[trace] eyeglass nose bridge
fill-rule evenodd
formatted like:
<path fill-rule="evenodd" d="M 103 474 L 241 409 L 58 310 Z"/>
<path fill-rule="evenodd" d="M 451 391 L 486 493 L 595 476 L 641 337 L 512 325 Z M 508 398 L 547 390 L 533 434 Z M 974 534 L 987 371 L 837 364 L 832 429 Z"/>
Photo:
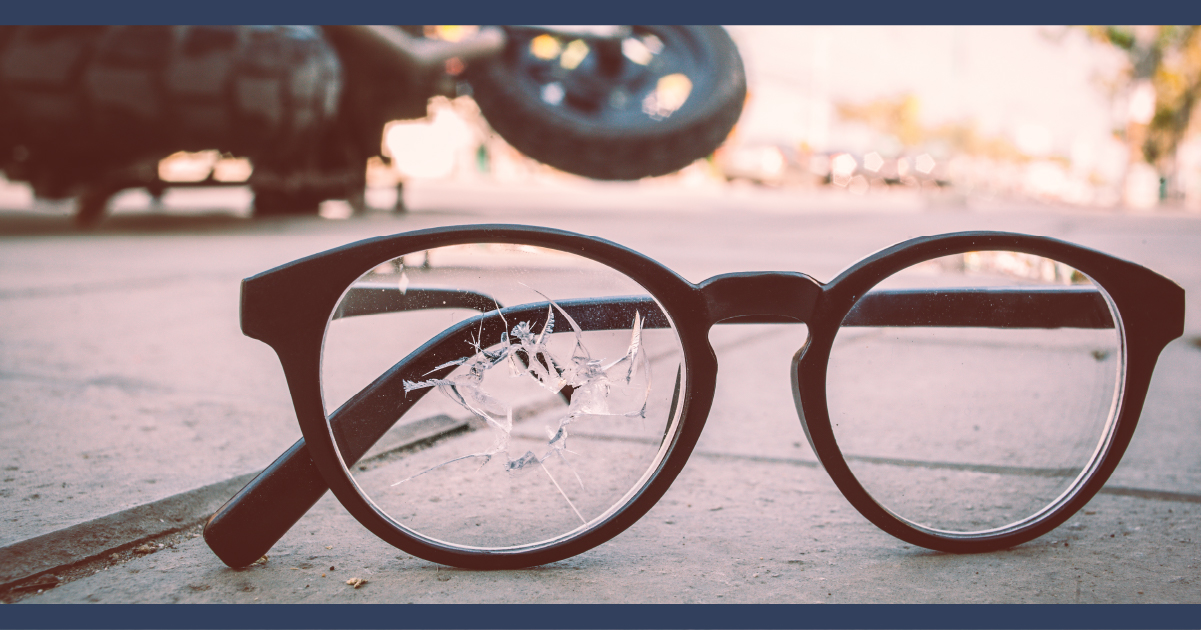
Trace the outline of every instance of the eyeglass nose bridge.
<path fill-rule="evenodd" d="M 710 324 L 723 323 L 807 323 L 811 320 L 822 291 L 822 285 L 810 276 L 797 272 L 741 272 L 717 275 L 704 281 L 697 286 L 705 300 Z"/>

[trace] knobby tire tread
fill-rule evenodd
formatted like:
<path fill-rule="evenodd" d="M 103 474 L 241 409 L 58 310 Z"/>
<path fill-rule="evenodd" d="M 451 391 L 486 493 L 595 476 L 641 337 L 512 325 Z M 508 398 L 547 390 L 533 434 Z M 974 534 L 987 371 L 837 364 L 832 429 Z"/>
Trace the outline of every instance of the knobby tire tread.
<path fill-rule="evenodd" d="M 690 115 L 684 123 L 668 120 L 635 128 L 619 130 L 585 126 L 551 115 L 536 95 L 531 95 L 504 62 L 504 55 L 473 68 L 469 76 L 474 98 L 491 127 L 518 151 L 566 172 L 602 180 L 630 180 L 672 173 L 713 152 L 726 138 L 740 116 L 746 95 L 746 79 L 741 59 L 733 42 L 721 27 L 689 27 L 698 30 L 701 40 L 709 45 L 713 63 L 706 69 L 714 75 L 714 84 L 701 108 Z"/>

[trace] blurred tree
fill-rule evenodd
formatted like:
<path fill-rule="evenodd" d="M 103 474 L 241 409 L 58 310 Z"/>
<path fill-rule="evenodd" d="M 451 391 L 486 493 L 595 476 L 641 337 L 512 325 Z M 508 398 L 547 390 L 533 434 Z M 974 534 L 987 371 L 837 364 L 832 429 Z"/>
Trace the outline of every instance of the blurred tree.
<path fill-rule="evenodd" d="M 1201 98 L 1201 27 L 1194 25 L 1140 26 L 1093 25 L 1082 27 L 1094 39 L 1116 47 L 1127 54 L 1128 64 L 1118 82 L 1123 84 L 1131 105 L 1125 131 L 1125 138 L 1131 150 L 1131 161 L 1141 159 L 1153 165 L 1166 181 L 1169 194 L 1174 193 L 1178 185 L 1176 174 L 1176 156 L 1179 146 L 1189 132 L 1192 116 Z"/>
<path fill-rule="evenodd" d="M 919 100 L 911 94 L 902 94 L 859 103 L 842 101 L 835 104 L 835 112 L 844 121 L 861 123 L 878 132 L 897 138 L 906 149 L 914 149 L 929 143 L 941 144 L 956 154 L 982 156 L 998 159 L 1016 160 L 1021 158 L 1019 151 L 1006 138 L 982 135 L 972 121 L 957 121 L 944 123 L 932 128 L 924 127 L 919 119 Z"/>
<path fill-rule="evenodd" d="M 895 136 L 905 147 L 915 147 L 925 139 L 924 131 L 918 118 L 919 100 L 911 94 L 902 94 L 896 96 L 879 98 L 865 103 L 840 102 L 835 104 L 836 113 L 842 120 L 850 122 L 860 122 L 875 130 Z"/>
<path fill-rule="evenodd" d="M 977 128 L 974 122 L 969 120 L 944 123 L 926 132 L 928 137 L 944 142 L 958 154 L 987 157 L 1000 160 L 1019 161 L 1024 157 L 1013 143 L 1003 136 L 983 135 Z"/>

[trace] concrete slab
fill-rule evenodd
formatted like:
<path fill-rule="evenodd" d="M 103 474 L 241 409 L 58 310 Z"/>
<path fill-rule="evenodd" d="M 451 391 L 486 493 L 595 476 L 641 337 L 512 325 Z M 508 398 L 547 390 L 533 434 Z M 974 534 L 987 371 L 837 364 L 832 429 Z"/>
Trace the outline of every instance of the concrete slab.
<path fill-rule="evenodd" d="M 259 470 L 300 437 L 278 363 L 268 347 L 242 336 L 237 326 L 238 280 L 299 257 L 369 236 L 445 224 L 508 222 L 553 226 L 602 236 L 644 252 L 694 281 L 722 272 L 776 269 L 805 271 L 824 281 L 864 255 L 908 237 L 965 229 L 1000 229 L 1058 236 L 1135 260 L 1179 282 L 1188 291 L 1187 336 L 1164 351 L 1135 441 L 1106 492 L 1067 525 L 1037 541 L 997 554 L 959 558 L 907 548 L 855 514 L 815 463 L 796 418 L 788 378 L 788 360 L 804 338 L 804 326 L 725 326 L 710 335 L 721 364 L 715 404 L 696 456 L 662 503 L 627 533 L 583 556 L 539 569 L 481 574 L 448 570 L 403 555 L 367 533 L 328 496 L 271 552 L 268 564 L 239 572 L 227 569 L 187 530 L 160 539 L 133 515 L 124 535 L 110 538 L 120 557 L 76 566 L 70 582 L 42 593 L 21 592 L 26 601 L 407 601 L 711 602 L 918 601 L 1131 601 L 1196 602 L 1201 461 L 1201 216 L 1129 215 L 1028 205 L 928 209 L 909 200 L 791 196 L 775 191 L 672 195 L 635 186 L 495 190 L 413 185 L 410 215 L 375 213 L 342 221 L 303 219 L 254 222 L 219 207 L 158 215 L 134 208 L 121 211 L 92 234 L 76 234 L 59 208 L 0 212 L 0 461 L 0 548 L 6 549 L 66 530 Z M 143 556 L 128 551 L 145 539 L 178 545 Z M 355 575 L 370 582 L 356 591 L 343 583 Z"/>
<path fill-rule="evenodd" d="M 23 600 L 30 603 L 149 602 L 212 603 L 664 603 L 1197 603 L 1199 560 L 1195 550 L 1201 538 L 1201 505 L 1104 496 L 1062 527 L 1039 540 L 1011 550 L 963 557 L 908 547 L 867 523 L 847 504 L 820 468 L 726 457 L 697 456 L 660 503 L 629 530 L 608 543 L 573 559 L 527 570 L 476 572 L 447 568 L 407 556 L 371 535 L 327 495 L 271 552 L 266 563 L 239 571 L 222 566 L 197 537 Z M 368 581 L 358 589 L 345 583 L 354 577 Z"/>

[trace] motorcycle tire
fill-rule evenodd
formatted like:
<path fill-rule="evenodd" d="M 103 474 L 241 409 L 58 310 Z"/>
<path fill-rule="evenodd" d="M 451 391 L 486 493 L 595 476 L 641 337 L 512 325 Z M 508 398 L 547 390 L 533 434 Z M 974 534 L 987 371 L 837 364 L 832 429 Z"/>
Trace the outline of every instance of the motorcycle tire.
<path fill-rule="evenodd" d="M 718 26 L 633 26 L 620 41 L 567 36 L 544 29 L 509 27 L 507 48 L 498 57 L 473 64 L 466 75 L 472 94 L 491 127 L 518 151 L 566 172 L 602 180 L 630 180 L 672 173 L 711 153 L 726 139 L 739 117 L 746 98 L 746 76 L 738 50 L 726 31 Z"/>

